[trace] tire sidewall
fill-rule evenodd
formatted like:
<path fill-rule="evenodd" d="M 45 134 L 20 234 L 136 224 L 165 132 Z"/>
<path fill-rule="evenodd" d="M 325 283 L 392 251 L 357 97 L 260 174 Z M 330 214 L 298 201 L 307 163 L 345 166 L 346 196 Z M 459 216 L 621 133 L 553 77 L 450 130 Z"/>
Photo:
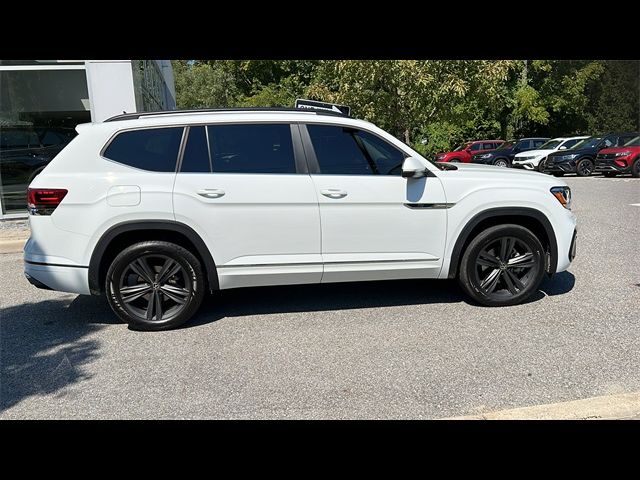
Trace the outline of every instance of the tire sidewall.
<path fill-rule="evenodd" d="M 502 158 L 500 158 L 495 161 L 494 162 L 494 166 L 498 166 L 502 168 L 508 168 L 510 164 L 509 160 Z M 504 162 L 505 164 L 504 166 L 500 165 L 497 165 L 498 162 Z"/>
<path fill-rule="evenodd" d="M 164 330 L 174 328 L 186 322 L 198 309 L 204 296 L 204 277 L 200 263 L 195 256 L 185 249 L 172 243 L 157 241 L 149 241 L 132 245 L 120 253 L 113 261 L 107 273 L 105 288 L 107 299 L 116 314 L 133 329 L 140 330 Z M 120 277 L 129 264 L 135 259 L 148 254 L 158 254 L 167 256 L 180 264 L 189 277 L 192 287 L 191 294 L 186 308 L 173 318 L 157 322 L 146 322 L 130 315 L 124 307 L 118 288 Z"/>
<path fill-rule="evenodd" d="M 584 177 L 592 175 L 594 171 L 595 166 L 594 161 L 589 158 L 584 158 L 579 160 L 576 164 L 576 174 L 581 177 Z M 592 166 L 591 170 L 588 174 L 584 174 L 580 172 L 580 166 L 585 162 L 590 162 Z"/>
<path fill-rule="evenodd" d="M 633 178 L 640 178 L 640 157 L 637 157 L 632 164 L 631 173 Z"/>
<path fill-rule="evenodd" d="M 484 306 L 505 306 L 521 303 L 537 291 L 545 273 L 545 255 L 544 248 L 536 236 L 529 230 L 522 226 L 509 224 L 491 227 L 482 232 L 471 241 L 466 250 L 461 262 L 459 281 L 463 289 L 475 300 Z M 503 236 L 512 236 L 524 241 L 531 249 L 538 264 L 538 271 L 536 275 L 530 282 L 526 289 L 514 296 L 507 297 L 503 300 L 492 299 L 484 295 L 476 283 L 475 272 L 476 265 L 475 260 L 482 249 L 489 243 Z"/>

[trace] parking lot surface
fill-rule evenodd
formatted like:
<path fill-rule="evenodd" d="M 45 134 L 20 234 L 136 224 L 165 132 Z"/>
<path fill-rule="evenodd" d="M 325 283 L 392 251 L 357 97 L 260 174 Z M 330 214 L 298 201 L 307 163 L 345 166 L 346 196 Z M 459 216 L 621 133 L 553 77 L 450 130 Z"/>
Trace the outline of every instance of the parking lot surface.
<path fill-rule="evenodd" d="M 0 418 L 445 418 L 640 390 L 640 180 L 628 178 L 566 178 L 574 193 L 574 209 L 579 221 L 578 255 L 570 270 L 544 282 L 539 293 L 525 305 L 489 309 L 468 303 L 454 281 L 402 281 L 264 288 L 224 291 L 206 300 L 199 314 L 183 329 L 157 333 L 134 332 L 116 320 L 104 299 L 34 289 L 23 277 L 21 254 L 0 254 Z"/>

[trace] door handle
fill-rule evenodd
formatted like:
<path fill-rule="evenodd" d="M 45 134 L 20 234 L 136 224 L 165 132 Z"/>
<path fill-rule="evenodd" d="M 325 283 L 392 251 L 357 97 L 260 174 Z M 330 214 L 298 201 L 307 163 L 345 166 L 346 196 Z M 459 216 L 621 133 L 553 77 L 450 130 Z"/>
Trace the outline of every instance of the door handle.
<path fill-rule="evenodd" d="M 219 198 L 225 195 L 225 191 L 221 189 L 199 189 L 201 190 L 197 190 L 197 194 L 203 197 L 208 198 Z"/>
<path fill-rule="evenodd" d="M 339 189 L 323 189 L 322 191 L 321 189 L 321 194 L 329 198 L 337 199 L 339 198 L 343 198 L 347 196 L 347 192 L 343 190 Z"/>

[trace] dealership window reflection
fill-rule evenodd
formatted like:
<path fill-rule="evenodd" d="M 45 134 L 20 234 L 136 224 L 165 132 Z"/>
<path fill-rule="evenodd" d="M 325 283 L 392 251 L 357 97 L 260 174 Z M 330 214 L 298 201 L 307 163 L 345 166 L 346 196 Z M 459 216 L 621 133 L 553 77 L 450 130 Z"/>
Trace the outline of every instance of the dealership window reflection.
<path fill-rule="evenodd" d="M 0 195 L 2 199 L 3 213 L 23 213 L 26 208 L 26 188 L 33 179 L 76 134 L 74 129 L 77 124 L 91 121 L 90 116 L 86 75 L 84 69 L 76 70 L 0 70 Z"/>

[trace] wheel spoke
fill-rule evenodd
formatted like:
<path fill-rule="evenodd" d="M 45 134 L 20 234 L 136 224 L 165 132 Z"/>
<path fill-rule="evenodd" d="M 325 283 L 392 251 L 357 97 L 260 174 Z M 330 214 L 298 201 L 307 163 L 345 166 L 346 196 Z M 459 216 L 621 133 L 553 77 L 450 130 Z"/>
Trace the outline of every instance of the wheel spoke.
<path fill-rule="evenodd" d="M 148 306 L 146 314 L 146 320 L 149 321 L 153 321 L 154 309 L 156 305 L 156 301 L 157 291 L 153 290 L 150 297 L 148 302 Z"/>
<path fill-rule="evenodd" d="M 527 251 L 527 253 L 514 257 L 508 260 L 508 267 L 531 267 L 536 263 L 533 259 L 533 253 Z"/>
<path fill-rule="evenodd" d="M 481 283 L 480 287 L 488 294 L 494 291 L 499 279 L 501 270 L 497 269 L 493 269 L 485 279 Z"/>
<path fill-rule="evenodd" d="M 516 276 L 512 271 L 508 270 L 506 270 L 506 272 L 507 276 L 511 279 L 519 291 L 524 290 L 525 286 L 521 280 L 521 279 Z"/>
<path fill-rule="evenodd" d="M 482 266 L 496 268 L 499 266 L 499 260 L 494 256 L 485 251 L 481 251 L 476 262 L 476 263 Z"/>
<path fill-rule="evenodd" d="M 182 268 L 179 264 L 174 262 L 175 264 L 162 275 L 159 275 L 158 279 L 158 283 L 161 284 L 165 283 L 168 279 L 177 274 Z"/>
<path fill-rule="evenodd" d="M 158 321 L 162 320 L 163 311 L 162 308 L 162 294 L 160 291 L 156 291 L 155 294 L 155 315 L 156 321 Z"/>
<path fill-rule="evenodd" d="M 122 299 L 125 303 L 129 303 L 143 296 L 148 293 L 152 290 L 151 286 L 147 284 L 138 285 L 120 288 L 120 294 L 122 295 Z"/>
<path fill-rule="evenodd" d="M 163 285 L 160 289 L 166 296 L 177 303 L 182 304 L 186 302 L 188 297 L 190 293 L 187 289 L 183 288 L 176 287 L 171 285 Z"/>
<path fill-rule="evenodd" d="M 518 291 L 511 277 L 508 273 L 507 270 L 503 270 L 502 273 L 502 278 L 504 279 L 508 289 L 511 294 L 515 295 L 519 292 Z"/>
<path fill-rule="evenodd" d="M 141 277 L 148 283 L 153 283 L 155 279 L 155 275 L 147 264 L 146 260 L 142 257 L 137 259 L 130 264 L 130 268 L 137 274 Z"/>
<path fill-rule="evenodd" d="M 502 237 L 500 241 L 500 257 L 499 257 L 501 261 L 506 261 L 507 257 L 508 240 L 510 240 L 506 237 Z"/>

